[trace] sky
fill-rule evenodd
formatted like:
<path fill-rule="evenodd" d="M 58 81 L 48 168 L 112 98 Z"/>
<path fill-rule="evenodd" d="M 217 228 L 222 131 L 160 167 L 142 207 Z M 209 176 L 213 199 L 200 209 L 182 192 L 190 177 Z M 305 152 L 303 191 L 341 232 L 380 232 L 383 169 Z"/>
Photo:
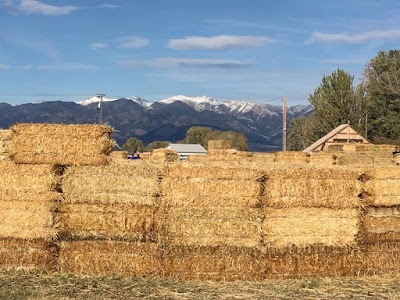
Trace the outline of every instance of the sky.
<path fill-rule="evenodd" d="M 354 83 L 358 84 L 368 63 L 378 52 L 399 48 L 400 36 L 400 0 L 339 0 L 331 1 L 309 0 L 157 0 L 0 0 L 0 102 L 18 104 L 42 101 L 79 101 L 101 93 L 109 97 L 125 97 L 138 96 L 149 101 L 157 101 L 179 94 L 190 96 L 208 96 L 223 100 L 243 100 L 274 104 L 280 104 L 282 97 L 286 95 L 289 105 L 309 104 L 308 98 L 319 85 L 323 76 L 329 75 L 339 67 L 354 76 Z"/>

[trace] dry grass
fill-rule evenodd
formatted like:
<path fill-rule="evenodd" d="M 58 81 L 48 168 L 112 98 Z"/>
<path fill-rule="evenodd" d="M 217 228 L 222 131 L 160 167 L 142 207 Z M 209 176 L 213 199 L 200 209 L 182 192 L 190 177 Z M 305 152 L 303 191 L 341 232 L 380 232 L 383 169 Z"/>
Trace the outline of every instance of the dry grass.
<path fill-rule="evenodd" d="M 255 283 L 242 281 L 235 283 L 168 280 L 156 280 L 133 278 L 75 277 L 66 275 L 40 275 L 32 273 L 6 273 L 0 274 L 0 298 L 12 300 L 29 299 L 33 300 L 40 299 L 80 299 L 93 300 L 102 299 L 106 300 L 117 299 L 143 299 L 210 300 L 247 299 L 251 300 L 274 299 L 400 299 L 400 277 L 395 275 L 382 277 L 377 276 L 356 278 L 348 277 L 322 278 L 313 278 L 290 280 L 269 280 Z"/>

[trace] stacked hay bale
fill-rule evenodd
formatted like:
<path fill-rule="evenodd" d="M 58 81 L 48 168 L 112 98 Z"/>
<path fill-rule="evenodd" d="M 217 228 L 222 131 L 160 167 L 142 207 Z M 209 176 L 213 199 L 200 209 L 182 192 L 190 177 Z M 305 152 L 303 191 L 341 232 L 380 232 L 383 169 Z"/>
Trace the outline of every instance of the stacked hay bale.
<path fill-rule="evenodd" d="M 308 163 L 308 159 L 309 155 L 308 153 L 293 151 L 280 151 L 275 153 L 275 162 L 279 163 L 280 164 L 297 164 Z"/>
<path fill-rule="evenodd" d="M 252 157 L 253 153 L 245 151 L 241 151 L 236 149 L 225 149 L 221 150 L 217 150 L 209 151 L 207 155 L 195 155 L 189 156 L 188 160 L 191 162 L 200 162 L 198 163 L 213 162 L 217 163 L 220 162 L 229 162 L 236 165 L 245 164 L 251 162 Z"/>
<path fill-rule="evenodd" d="M 362 227 L 362 241 L 365 253 L 365 259 L 368 263 L 366 270 L 367 273 L 379 273 L 398 272 L 400 263 L 400 169 L 397 167 L 387 167 L 385 168 L 375 168 L 369 171 L 370 178 L 365 183 L 365 189 L 364 193 L 368 206 L 367 205 Z"/>
<path fill-rule="evenodd" d="M 265 170 L 266 178 L 266 190 L 264 202 L 265 218 L 263 222 L 264 242 L 267 255 L 266 259 L 268 276 L 302 276 L 347 275 L 351 273 L 357 259 L 357 239 L 360 214 L 359 208 L 361 204 L 359 197 L 361 190 L 361 184 L 360 179 L 361 171 L 347 168 L 301 166 L 283 167 L 277 167 Z"/>
<path fill-rule="evenodd" d="M 266 163 L 267 164 L 276 162 L 275 161 L 275 153 L 271 152 L 254 152 L 251 158 L 251 162 L 255 163 L 260 164 Z"/>
<path fill-rule="evenodd" d="M 337 155 L 337 164 L 345 166 L 360 166 L 358 167 L 367 166 L 390 166 L 395 164 L 393 158 L 393 154 L 390 152 L 344 152 Z"/>
<path fill-rule="evenodd" d="M 126 151 L 113 151 L 110 153 L 110 157 L 115 160 L 116 159 L 127 159 L 128 157 L 128 152 Z"/>
<path fill-rule="evenodd" d="M 18 163 L 31 164 L 75 165 L 94 165 L 107 164 L 109 161 L 109 157 L 114 141 L 110 138 L 112 130 L 111 127 L 104 125 L 73 125 L 51 124 L 16 124 L 11 127 L 13 134 L 10 155 L 13 160 Z"/>
<path fill-rule="evenodd" d="M 9 145 L 11 138 L 11 130 L 4 130 L 0 129 L 0 161 L 8 159 L 9 155 Z"/>
<path fill-rule="evenodd" d="M 158 177 L 162 169 L 158 164 L 140 160 L 135 161 L 123 160 L 116 160 L 108 165 L 102 166 L 74 166 L 67 169 L 63 178 L 63 185 L 64 201 L 60 206 L 60 235 L 62 239 L 59 263 L 62 271 L 82 275 L 103 275 L 134 276 L 155 275 L 161 273 L 160 258 L 160 253 L 157 247 L 158 234 L 154 222 L 157 209 L 160 190 Z"/>
<path fill-rule="evenodd" d="M 153 150 L 149 158 L 151 161 L 156 162 L 174 162 L 179 160 L 179 157 L 176 151 L 171 149 L 159 148 L 161 149 L 157 149 Z"/>
<path fill-rule="evenodd" d="M 262 210 L 259 196 L 262 191 L 262 173 L 254 169 L 231 167 L 220 163 L 204 164 L 176 164 L 168 166 L 166 176 L 162 181 L 162 205 L 164 219 L 160 221 L 163 231 L 162 246 L 164 250 L 163 262 L 166 276 L 182 279 L 212 279 L 216 280 L 229 279 L 255 279 L 259 277 L 263 269 L 260 263 L 260 257 Z"/>
<path fill-rule="evenodd" d="M 56 168 L 50 165 L 18 165 L 11 161 L 0 161 L 0 269 L 5 270 L 38 270 L 42 271 L 56 269 L 56 254 L 57 248 L 54 242 L 57 235 L 57 221 L 56 209 L 57 203 L 60 199 L 60 193 L 56 191 L 59 184 L 57 175 Z"/>
<path fill-rule="evenodd" d="M 319 152 L 315 153 L 311 153 L 310 157 L 309 158 L 309 163 L 312 165 L 328 166 L 336 164 L 336 158 L 337 158 L 335 154 L 327 152 Z"/>

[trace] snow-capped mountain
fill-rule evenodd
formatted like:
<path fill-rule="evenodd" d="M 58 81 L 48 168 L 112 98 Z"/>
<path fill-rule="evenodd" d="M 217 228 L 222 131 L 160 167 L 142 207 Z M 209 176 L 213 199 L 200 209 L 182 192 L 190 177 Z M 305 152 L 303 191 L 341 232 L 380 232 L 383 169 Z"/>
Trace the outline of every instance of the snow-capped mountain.
<path fill-rule="evenodd" d="M 146 100 L 136 96 L 131 96 L 133 97 L 125 98 L 111 98 L 103 97 L 103 102 L 108 102 L 124 99 L 130 100 L 140 105 L 141 107 L 146 108 L 150 107 L 152 103 Z M 88 98 L 82 101 L 76 102 L 79 104 L 84 106 L 88 106 L 88 105 L 93 103 L 97 103 L 101 101 L 101 98 L 97 96 L 93 96 L 95 97 Z"/>

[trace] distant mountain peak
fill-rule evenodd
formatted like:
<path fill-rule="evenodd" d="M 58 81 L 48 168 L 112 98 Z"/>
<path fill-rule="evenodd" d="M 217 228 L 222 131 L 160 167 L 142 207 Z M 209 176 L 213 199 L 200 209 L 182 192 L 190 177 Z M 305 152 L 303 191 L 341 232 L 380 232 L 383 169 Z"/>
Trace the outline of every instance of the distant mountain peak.
<path fill-rule="evenodd" d="M 133 97 L 125 98 L 113 98 L 103 97 L 103 102 L 107 102 L 116 101 L 121 99 L 125 99 L 130 100 L 138 104 L 142 107 L 146 108 L 150 107 L 152 103 L 148 101 L 137 96 L 131 96 Z M 95 97 L 88 98 L 82 101 L 76 102 L 79 104 L 83 106 L 85 106 L 89 105 L 93 103 L 97 103 L 101 101 L 100 97 L 96 96 L 93 96 Z"/>

